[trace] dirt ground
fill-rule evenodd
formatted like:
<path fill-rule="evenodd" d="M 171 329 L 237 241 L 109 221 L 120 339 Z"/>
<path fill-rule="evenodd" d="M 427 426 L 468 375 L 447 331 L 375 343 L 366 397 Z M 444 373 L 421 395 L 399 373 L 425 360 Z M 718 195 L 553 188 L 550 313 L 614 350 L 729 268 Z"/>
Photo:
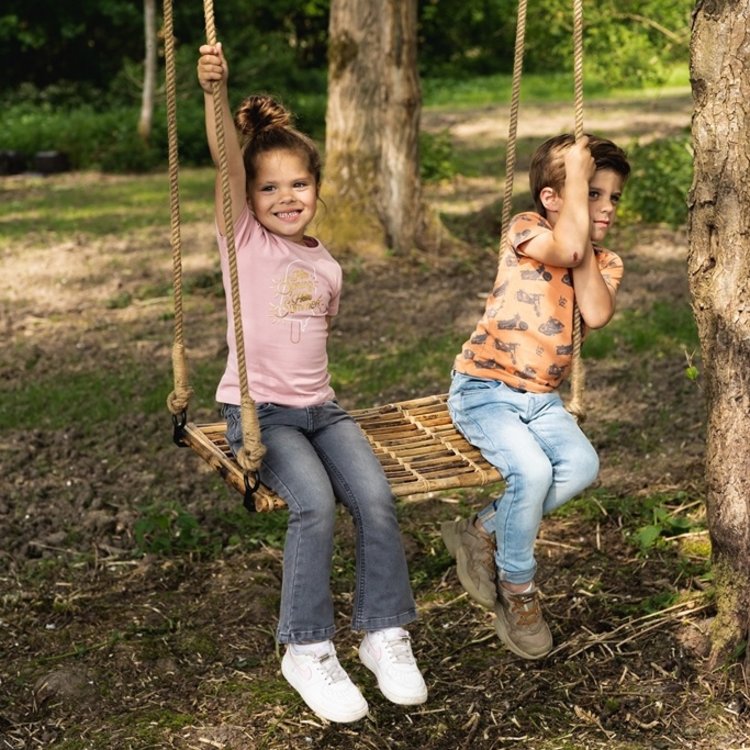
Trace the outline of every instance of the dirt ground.
<path fill-rule="evenodd" d="M 660 494 L 700 509 L 704 439 L 701 393 L 684 375 L 685 354 L 644 362 L 617 355 L 587 363 L 587 431 L 600 452 L 602 468 L 596 491 L 587 502 L 545 520 L 538 547 L 541 587 L 557 646 L 541 663 L 522 662 L 499 645 L 490 616 L 466 600 L 439 537 L 439 522 L 484 505 L 486 492 L 451 493 L 399 506 L 420 617 L 411 633 L 431 694 L 426 705 L 407 710 L 387 703 L 353 653 L 358 638 L 348 630 L 352 538 L 350 524 L 341 515 L 335 592 L 340 658 L 370 700 L 371 716 L 352 726 L 328 725 L 309 712 L 281 676 L 274 632 L 278 600 L 283 512 L 256 518 L 236 515 L 238 500 L 191 453 L 172 446 L 169 415 L 140 414 L 124 404 L 119 418 L 95 435 L 78 423 L 58 429 L 9 429 L 0 435 L 0 749 L 223 750 L 322 748 L 481 748 L 650 750 L 654 749 L 737 750 L 750 747 L 748 688 L 738 665 L 709 674 L 704 663 L 712 609 L 700 563 L 707 535 L 691 533 L 644 556 L 628 541 L 628 507 Z M 10 398 L 15 385 L 143 368 L 158 399 L 170 388 L 171 302 L 167 294 L 115 307 L 113 299 L 171 279 L 167 228 L 96 239 L 73 232 L 63 242 L 46 234 L 40 218 L 40 230 L 19 246 L 2 248 L 0 373 Z M 455 334 L 458 345 L 475 321 L 494 271 L 492 252 L 478 249 L 475 256 L 435 260 L 342 261 L 348 278 L 335 336 L 367 343 L 373 353 L 389 341 L 409 341 L 424 325 Z M 627 268 L 619 309 L 643 309 L 655 300 L 682 302 L 687 298 L 685 233 L 656 227 L 616 233 Z M 617 137 L 651 137 L 686 125 L 690 102 L 682 95 L 615 107 L 592 104 L 589 129 Z M 221 541 L 212 554 L 138 554 L 135 532 L 145 506 L 161 500 L 200 522 L 179 531 Z M 192 366 L 206 366 L 222 358 L 222 301 L 200 294 L 187 305 Z M 499 181 L 461 179 L 430 190 L 430 199 L 444 214 L 484 216 L 482 210 L 499 196 Z M 427 128 L 450 127 L 455 138 L 488 138 L 505 127 L 501 110 L 426 115 Z M 208 218 L 184 227 L 185 274 L 195 277 L 215 271 L 213 236 Z M 539 111 L 521 122 L 528 138 L 568 127 L 568 115 Z M 447 371 L 415 392 L 398 387 L 383 389 L 381 402 L 445 391 L 449 383 Z M 35 189 L 33 180 L 3 178 L 3 193 Z M 196 404 L 193 419 L 214 418 L 213 403 Z M 101 175 L 63 175 L 55 182 L 90 180 L 93 190 Z M 359 402 L 355 388 L 338 392 L 345 406 Z"/>

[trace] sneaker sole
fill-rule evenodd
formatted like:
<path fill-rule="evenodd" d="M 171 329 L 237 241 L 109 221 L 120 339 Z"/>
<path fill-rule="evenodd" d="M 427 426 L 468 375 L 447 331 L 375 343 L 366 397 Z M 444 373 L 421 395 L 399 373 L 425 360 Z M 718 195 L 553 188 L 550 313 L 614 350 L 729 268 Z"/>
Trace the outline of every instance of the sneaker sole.
<path fill-rule="evenodd" d="M 351 723 L 362 719 L 368 714 L 369 708 L 365 702 L 364 708 L 357 711 L 336 713 L 328 711 L 313 701 L 308 700 L 302 693 L 301 689 L 301 685 L 296 684 L 295 676 L 291 669 L 287 668 L 286 664 L 282 659 L 281 670 L 282 674 L 287 681 L 295 690 L 309 708 L 319 717 L 332 722 L 339 723 Z"/>
<path fill-rule="evenodd" d="M 368 668 L 375 676 L 377 680 L 379 689 L 387 699 L 393 703 L 400 705 L 419 705 L 426 702 L 428 695 L 426 690 L 417 696 L 404 696 L 394 693 L 383 686 L 377 676 L 377 671 L 375 663 L 365 648 L 360 647 L 359 652 L 360 659 L 364 666 Z"/>
<path fill-rule="evenodd" d="M 460 546 L 456 551 L 456 566 L 458 579 L 469 596 L 473 600 L 484 608 L 490 610 L 494 610 L 496 599 L 495 594 L 490 598 L 482 593 L 476 586 L 469 573 L 470 567 L 469 560 Z"/>
<path fill-rule="evenodd" d="M 536 660 L 544 658 L 551 651 L 553 643 L 550 643 L 548 648 L 542 653 L 534 654 L 523 650 L 513 641 L 509 637 L 505 622 L 502 618 L 496 616 L 495 623 L 495 629 L 500 639 L 507 648 L 517 655 L 529 660 Z"/>
<path fill-rule="evenodd" d="M 441 525 L 441 535 L 448 552 L 455 559 L 458 544 L 455 526 L 455 522 L 451 521 L 449 522 L 443 522 Z"/>

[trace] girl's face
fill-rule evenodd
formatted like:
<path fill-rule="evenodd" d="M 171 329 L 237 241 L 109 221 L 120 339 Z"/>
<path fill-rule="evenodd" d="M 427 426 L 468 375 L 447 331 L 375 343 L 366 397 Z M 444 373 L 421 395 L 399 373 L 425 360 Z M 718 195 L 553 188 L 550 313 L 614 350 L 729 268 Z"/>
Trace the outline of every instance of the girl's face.
<path fill-rule="evenodd" d="M 314 218 L 317 209 L 318 187 L 303 156 L 295 151 L 278 149 L 261 153 L 256 159 L 256 175 L 249 185 L 248 195 L 250 207 L 258 221 L 269 231 L 298 243 L 302 243 L 306 228 Z"/>

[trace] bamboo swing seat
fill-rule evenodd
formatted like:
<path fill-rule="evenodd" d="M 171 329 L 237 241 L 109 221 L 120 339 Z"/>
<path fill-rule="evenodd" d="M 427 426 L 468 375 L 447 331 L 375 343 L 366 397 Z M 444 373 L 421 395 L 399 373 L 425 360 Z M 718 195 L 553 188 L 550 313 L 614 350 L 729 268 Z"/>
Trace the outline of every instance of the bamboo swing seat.
<path fill-rule="evenodd" d="M 443 394 L 349 411 L 364 432 L 383 468 L 395 496 L 400 498 L 446 490 L 482 486 L 502 480 L 500 473 L 483 459 L 479 451 L 468 443 L 454 428 L 446 407 L 447 395 Z M 187 423 L 181 433 L 182 442 L 190 447 L 211 467 L 219 473 L 228 485 L 242 493 L 246 492 L 245 474 L 232 454 L 225 437 L 225 421 L 203 424 Z M 264 511 L 284 507 L 282 499 L 261 485 L 252 494 L 256 511 Z"/>
<path fill-rule="evenodd" d="M 200 424 L 187 421 L 187 408 L 191 392 L 188 382 L 183 329 L 182 278 L 175 101 L 174 41 L 172 22 L 172 0 L 164 0 L 166 79 L 169 150 L 172 246 L 175 299 L 175 332 L 172 356 L 175 387 L 167 400 L 174 424 L 174 442 L 189 447 L 225 480 L 228 486 L 244 494 L 244 502 L 248 510 L 269 511 L 286 506 L 281 498 L 258 481 L 258 473 L 263 453 L 254 401 L 248 392 L 230 204 L 228 197 L 227 168 L 220 109 L 216 111 L 217 131 L 224 202 L 239 368 L 241 373 L 243 440 L 242 454 L 234 457 L 225 437 L 226 423 L 222 421 Z M 447 393 L 350 411 L 351 415 L 362 429 L 383 469 L 395 496 L 400 498 L 442 491 L 485 486 L 502 480 L 502 476 L 454 427 L 447 408 Z M 519 0 L 508 142 L 500 243 L 502 248 L 510 216 L 518 110 L 527 0 Z M 574 0 L 575 99 L 576 137 L 582 135 L 582 25 L 581 0 Z M 575 315 L 573 338 L 572 400 L 567 409 L 582 419 L 583 372 L 580 354 L 581 338 L 580 315 Z M 212 0 L 204 0 L 207 42 L 216 43 Z M 218 107 L 219 97 L 214 97 L 214 105 Z"/>

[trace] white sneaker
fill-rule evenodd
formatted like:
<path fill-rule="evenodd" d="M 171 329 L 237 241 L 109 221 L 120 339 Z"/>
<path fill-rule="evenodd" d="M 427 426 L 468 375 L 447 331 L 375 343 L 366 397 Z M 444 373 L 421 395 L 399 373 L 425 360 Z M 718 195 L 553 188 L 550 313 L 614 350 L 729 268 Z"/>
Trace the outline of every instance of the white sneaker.
<path fill-rule="evenodd" d="M 368 704 L 356 686 L 339 663 L 333 644 L 329 641 L 326 653 L 294 653 L 292 647 L 288 646 L 281 663 L 282 674 L 312 710 L 319 716 L 329 721 L 342 723 L 358 721 L 368 713 Z"/>
<path fill-rule="evenodd" d="M 381 692 L 392 702 L 403 705 L 414 705 L 424 703 L 427 699 L 427 688 L 412 653 L 409 634 L 401 628 L 388 628 L 390 629 L 369 632 L 360 644 L 359 655 L 363 664 L 375 674 Z"/>

